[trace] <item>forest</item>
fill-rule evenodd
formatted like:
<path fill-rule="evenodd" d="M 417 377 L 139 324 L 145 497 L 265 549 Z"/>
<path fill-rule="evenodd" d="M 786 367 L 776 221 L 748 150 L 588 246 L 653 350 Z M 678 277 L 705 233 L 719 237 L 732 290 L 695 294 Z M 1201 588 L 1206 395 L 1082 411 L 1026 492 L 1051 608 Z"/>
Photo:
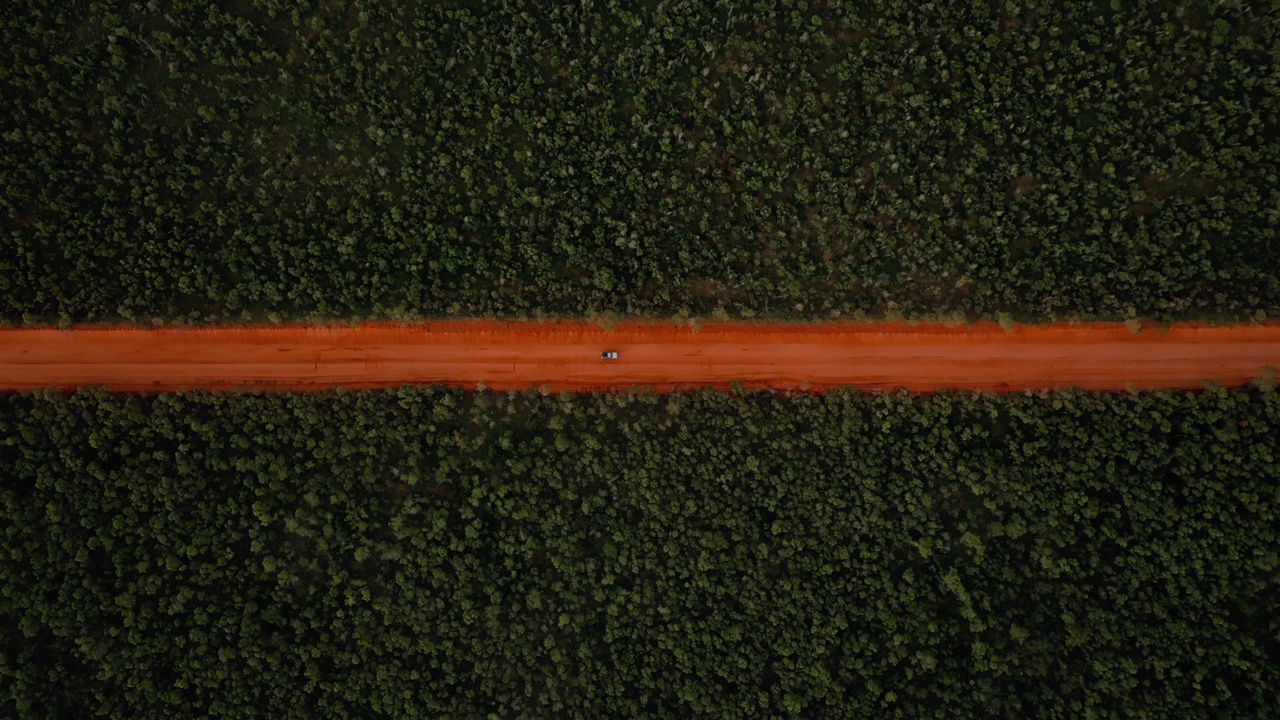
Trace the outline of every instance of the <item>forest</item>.
<path fill-rule="evenodd" d="M 968 394 L 711 392 L 566 394 L 412 387 L 362 392 L 0 393 L 0 718 L 326 718 L 1037 718 L 1275 720 L 1280 710 L 1280 396 L 1269 383 L 1189 392 Z M 1256 322 L 1280 316 L 1280 17 L 1272 0 L 584 0 L 548 4 L 518 0 L 13 0 L 0 5 L 0 325 L 279 323 L 450 318 L 983 319 Z"/>
<path fill-rule="evenodd" d="M 13 0 L 0 11 L 0 209 L 0 320 L 7 323 L 212 322 L 620 315 L 755 318 L 1127 318 L 1255 320 L 1279 315 L 1280 20 L 1267 0 L 955 0 L 776 0 L 584 0 L 570 3 L 221 0 Z"/>
<path fill-rule="evenodd" d="M 363 393 L 111 395 L 96 391 L 0 395 L 0 715 L 11 718 L 350 717 L 765 718 L 1275 718 L 1280 711 L 1280 395 L 1256 388 L 1139 394 L 910 395 L 725 393 L 556 395 L 407 388 Z"/>

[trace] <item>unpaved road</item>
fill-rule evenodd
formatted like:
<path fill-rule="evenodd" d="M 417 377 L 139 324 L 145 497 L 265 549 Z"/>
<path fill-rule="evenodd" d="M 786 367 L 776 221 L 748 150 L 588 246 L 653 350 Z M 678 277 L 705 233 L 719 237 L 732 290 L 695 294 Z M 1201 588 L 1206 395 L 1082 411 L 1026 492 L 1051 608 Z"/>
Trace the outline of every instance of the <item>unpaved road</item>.
<path fill-rule="evenodd" d="M 747 387 L 818 390 L 847 384 L 874 391 L 896 388 L 927 392 L 944 388 L 1012 391 L 1076 386 L 1091 390 L 1199 388 L 1205 380 L 1236 387 L 1280 364 L 1280 325 L 1212 328 L 1185 325 L 1135 334 L 1115 323 L 1018 327 L 1010 333 L 991 323 L 966 326 L 835 324 L 812 325 L 704 324 L 698 330 L 666 324 L 625 323 L 612 330 L 577 322 L 537 323 L 458 321 L 407 326 L 210 328 L 206 329 L 0 329 L 0 390 L 100 386 L 119 391 L 159 391 L 185 388 L 225 389 L 243 387 L 312 390 L 336 386 L 365 388 L 438 383 L 474 389 L 478 383 L 499 390 L 539 387 L 578 391 L 647 385 L 659 391 L 702 386 L 725 388 L 735 379 Z M 621 353 L 615 362 L 599 358 L 606 349 Z"/>

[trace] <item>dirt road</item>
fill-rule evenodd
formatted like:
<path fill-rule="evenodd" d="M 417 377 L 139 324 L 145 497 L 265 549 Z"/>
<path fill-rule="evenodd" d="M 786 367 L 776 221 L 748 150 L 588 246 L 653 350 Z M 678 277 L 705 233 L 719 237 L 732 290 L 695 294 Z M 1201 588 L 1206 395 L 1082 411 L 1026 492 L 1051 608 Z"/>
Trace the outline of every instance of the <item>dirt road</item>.
<path fill-rule="evenodd" d="M 1198 388 L 1204 380 L 1235 387 L 1265 372 L 1265 366 L 1280 367 L 1280 325 L 1212 328 L 1185 325 L 1134 334 L 1119 324 L 1019 327 L 1009 333 L 993 323 L 965 326 L 836 324 L 806 325 L 704 324 L 698 330 L 666 324 L 625 323 L 612 330 L 581 323 L 512 323 L 460 321 L 404 326 L 225 328 L 201 329 L 0 329 L 0 391 L 97 385 L 120 391 L 161 391 L 185 387 L 215 389 L 250 387 L 308 390 L 337 386 L 364 388 L 439 383 L 470 388 L 519 389 L 539 386 L 575 391 L 648 385 L 660 391 L 699 386 L 727 388 L 734 379 L 749 387 L 817 390 L 847 384 L 874 391 L 899 387 L 924 392 L 945 388 L 1009 391 L 1076 386 L 1092 390 L 1139 388 Z M 619 360 L 601 360 L 606 350 L 618 351 Z"/>

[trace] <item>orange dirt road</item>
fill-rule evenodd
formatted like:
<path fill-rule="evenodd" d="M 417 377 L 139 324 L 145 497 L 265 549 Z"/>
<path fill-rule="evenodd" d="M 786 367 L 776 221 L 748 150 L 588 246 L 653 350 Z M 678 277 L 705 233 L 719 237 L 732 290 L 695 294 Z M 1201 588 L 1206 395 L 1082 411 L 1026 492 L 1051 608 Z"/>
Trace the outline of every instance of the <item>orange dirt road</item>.
<path fill-rule="evenodd" d="M 346 327 L 262 327 L 178 329 L 0 329 L 0 391 L 101 386 L 114 391 L 165 391 L 182 388 L 315 390 L 338 386 L 360 389 L 416 384 L 443 384 L 474 389 L 480 383 L 497 390 L 548 387 L 553 390 L 585 391 L 638 386 L 662 391 L 707 386 L 726 389 L 735 380 L 750 388 L 814 390 L 850 385 L 869 390 L 904 389 L 929 393 L 943 388 L 999 391 L 1075 387 L 1091 390 L 1199 388 L 1205 380 L 1236 387 L 1280 366 L 1280 325 L 1207 328 L 1188 324 L 1134 334 L 1119 324 L 1024 326 L 1007 332 L 993 323 L 964 326 L 858 324 L 786 325 L 710 323 L 695 329 L 667 324 L 625 323 L 612 330 L 581 322 L 530 323 L 474 321 L 447 321 L 405 326 L 381 324 Z M 621 354 L 615 362 L 600 359 L 607 349 Z"/>

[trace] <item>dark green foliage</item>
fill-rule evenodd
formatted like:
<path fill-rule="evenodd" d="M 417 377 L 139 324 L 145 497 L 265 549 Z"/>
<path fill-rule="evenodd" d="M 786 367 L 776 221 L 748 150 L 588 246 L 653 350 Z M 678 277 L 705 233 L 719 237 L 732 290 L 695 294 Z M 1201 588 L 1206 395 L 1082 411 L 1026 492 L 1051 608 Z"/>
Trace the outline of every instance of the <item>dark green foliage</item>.
<path fill-rule="evenodd" d="M 209 0 L 168 2 L 13 0 L 0 11 L 0 209 L 0 319 L 36 321 L 164 318 L 192 322 L 279 318 L 622 313 L 831 317 L 832 313 L 1048 317 L 1247 317 L 1280 313 L 1280 182 L 1280 21 L 1270 0 L 858 1 L 604 0 L 580 3 Z"/>
<path fill-rule="evenodd" d="M 661 397 L 502 395 L 408 389 L 358 394 L 109 396 L 95 393 L 0 395 L 0 715 L 7 717 L 454 717 L 1209 718 L 1271 717 L 1280 667 L 1280 395 L 1236 392 L 988 397 L 697 395 Z"/>

